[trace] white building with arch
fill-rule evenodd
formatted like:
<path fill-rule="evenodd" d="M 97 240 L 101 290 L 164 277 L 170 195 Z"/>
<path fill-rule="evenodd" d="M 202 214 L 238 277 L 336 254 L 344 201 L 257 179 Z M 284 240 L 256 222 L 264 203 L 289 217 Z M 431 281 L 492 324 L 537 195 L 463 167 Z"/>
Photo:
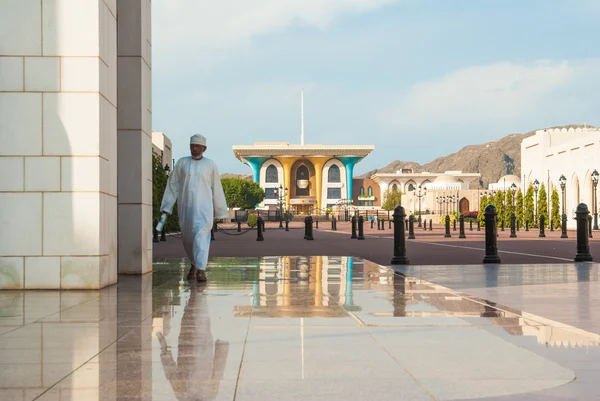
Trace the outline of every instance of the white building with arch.
<path fill-rule="evenodd" d="M 531 182 L 537 179 L 540 183 L 544 182 L 550 191 L 555 187 L 560 195 L 561 207 L 567 215 L 568 228 L 573 229 L 577 227 L 574 218 L 578 203 L 585 203 L 592 214 L 594 212 L 593 201 L 593 186 L 590 174 L 596 169 L 600 169 L 600 162 L 597 158 L 600 154 L 600 129 L 592 127 L 578 128 L 561 128 L 538 130 L 536 134 L 523 140 L 521 144 L 522 183 L 521 189 L 525 191 Z M 565 191 L 561 194 L 559 179 L 563 174 L 566 179 Z"/>
<path fill-rule="evenodd" d="M 436 173 L 426 172 L 416 173 L 410 168 L 404 168 L 392 173 L 377 173 L 369 177 L 379 185 L 381 194 L 385 194 L 389 190 L 398 190 L 402 192 L 402 204 L 409 214 L 420 210 L 424 212 L 428 211 L 434 214 L 439 214 L 449 210 L 459 210 L 463 211 L 478 210 L 478 191 L 470 189 L 470 184 L 481 177 L 481 173 L 464 173 L 460 171 L 446 171 L 442 173 Z M 439 201 L 440 197 L 453 198 L 452 205 L 447 204 L 442 205 Z M 419 198 L 419 187 L 421 187 L 421 198 Z"/>

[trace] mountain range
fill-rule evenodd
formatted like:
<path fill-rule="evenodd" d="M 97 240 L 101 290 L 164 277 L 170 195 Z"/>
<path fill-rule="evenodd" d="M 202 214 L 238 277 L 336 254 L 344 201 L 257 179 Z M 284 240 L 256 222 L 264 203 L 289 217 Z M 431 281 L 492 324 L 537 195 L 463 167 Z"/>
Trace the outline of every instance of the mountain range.
<path fill-rule="evenodd" d="M 436 173 L 456 170 L 468 173 L 481 173 L 480 182 L 474 181 L 470 184 L 472 189 L 487 188 L 488 184 L 497 182 L 503 176 L 509 174 L 520 176 L 521 172 L 521 141 L 526 138 L 535 134 L 536 130 L 521 134 L 510 134 L 498 140 L 476 145 L 468 145 L 457 152 L 446 156 L 439 157 L 432 161 L 423 165 L 416 162 L 396 160 L 381 168 L 371 170 L 354 178 L 368 178 L 376 173 L 393 173 L 402 168 L 412 168 L 414 172 L 429 172 Z M 549 127 L 550 128 L 571 128 L 584 127 L 584 125 L 572 125 Z M 595 127 L 587 125 L 588 129 Z"/>

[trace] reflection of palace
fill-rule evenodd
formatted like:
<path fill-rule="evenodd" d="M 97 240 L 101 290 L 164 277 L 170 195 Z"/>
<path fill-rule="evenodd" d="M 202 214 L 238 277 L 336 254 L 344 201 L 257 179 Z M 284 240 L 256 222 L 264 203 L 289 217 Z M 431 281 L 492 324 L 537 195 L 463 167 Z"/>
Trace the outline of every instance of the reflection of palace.
<path fill-rule="evenodd" d="M 266 198 L 260 206 L 277 206 L 279 201 L 279 188 L 288 188 L 284 203 L 286 209 L 292 208 L 296 213 L 308 213 L 310 209 L 332 207 L 342 199 L 351 198 L 353 193 L 352 186 L 354 166 L 372 151 L 375 147 L 364 145 L 351 146 L 345 145 L 296 145 L 280 142 L 270 142 L 266 143 L 256 143 L 251 146 L 234 146 L 233 151 L 238 159 L 252 168 L 254 179 L 265 190 Z"/>
<path fill-rule="evenodd" d="M 260 268 L 259 279 L 254 283 L 254 287 L 251 297 L 251 305 L 247 307 L 240 305 L 236 307 L 237 317 L 246 316 L 252 311 L 252 316 L 277 317 L 314 317 L 321 316 L 326 317 L 347 316 L 343 308 L 357 310 L 353 305 L 352 277 L 361 277 L 366 274 L 362 260 L 355 263 L 353 257 L 330 257 L 326 256 L 294 257 L 261 257 L 259 264 Z"/>

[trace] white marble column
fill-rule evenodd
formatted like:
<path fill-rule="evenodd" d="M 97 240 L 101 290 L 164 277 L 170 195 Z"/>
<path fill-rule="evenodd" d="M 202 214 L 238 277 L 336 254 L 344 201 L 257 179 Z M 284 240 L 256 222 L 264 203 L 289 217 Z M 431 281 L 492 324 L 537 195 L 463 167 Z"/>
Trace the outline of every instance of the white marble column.
<path fill-rule="evenodd" d="M 143 274 L 152 270 L 152 180 L 151 77 L 151 2 L 147 0 L 117 0 L 118 16 L 118 151 L 119 156 L 118 193 L 119 273 L 132 274 Z"/>
<path fill-rule="evenodd" d="M 117 12 L 115 0 L 0 0 L 0 144 L 0 248 L 0 289 L 30 288 L 95 289 L 117 282 L 117 134 L 116 130 L 117 108 Z"/>

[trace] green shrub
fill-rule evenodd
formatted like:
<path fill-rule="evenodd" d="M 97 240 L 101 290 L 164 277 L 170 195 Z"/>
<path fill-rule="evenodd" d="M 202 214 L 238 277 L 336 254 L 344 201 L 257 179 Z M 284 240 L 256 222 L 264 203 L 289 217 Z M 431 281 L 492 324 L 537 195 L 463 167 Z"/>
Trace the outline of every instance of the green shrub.
<path fill-rule="evenodd" d="M 257 215 L 253 214 L 249 214 L 247 218 L 247 225 L 252 228 L 253 226 L 254 228 L 257 224 L 258 219 Z"/>

